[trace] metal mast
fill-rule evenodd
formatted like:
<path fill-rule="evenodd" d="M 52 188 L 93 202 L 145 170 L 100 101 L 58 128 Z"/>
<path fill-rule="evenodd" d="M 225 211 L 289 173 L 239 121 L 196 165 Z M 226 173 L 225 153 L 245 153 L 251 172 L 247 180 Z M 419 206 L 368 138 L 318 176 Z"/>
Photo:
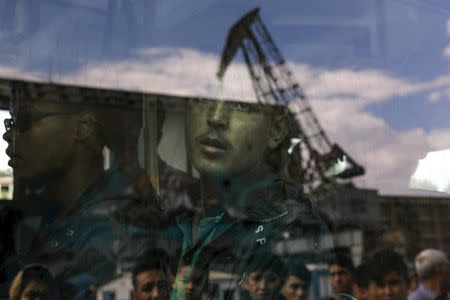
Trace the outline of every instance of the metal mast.
<path fill-rule="evenodd" d="M 238 50 L 241 49 L 249 72 L 257 100 L 262 103 L 289 106 L 291 113 L 295 115 L 299 126 L 299 136 L 301 140 L 300 157 L 302 165 L 303 179 L 305 184 L 316 185 L 333 178 L 348 178 L 364 174 L 364 169 L 358 165 L 336 144 L 332 144 L 322 128 L 300 85 L 289 68 L 261 19 L 258 7 L 245 15 L 230 29 L 228 35 L 217 75 L 221 80 Z M 346 166 L 337 173 L 332 170 L 339 161 L 346 162 Z"/>

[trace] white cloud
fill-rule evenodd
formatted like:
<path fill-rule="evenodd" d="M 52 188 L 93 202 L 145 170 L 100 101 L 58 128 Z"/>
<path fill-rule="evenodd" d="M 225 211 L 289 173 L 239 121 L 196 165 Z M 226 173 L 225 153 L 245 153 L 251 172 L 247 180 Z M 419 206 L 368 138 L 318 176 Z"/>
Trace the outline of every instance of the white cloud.
<path fill-rule="evenodd" d="M 426 132 L 420 129 L 415 129 L 399 132 L 394 130 L 388 126 L 385 121 L 366 112 L 359 107 L 352 104 L 353 100 L 342 100 L 325 101 L 327 100 L 312 101 L 315 110 L 319 116 L 325 130 L 333 141 L 341 145 L 356 161 L 364 166 L 366 170 L 366 175 L 354 181 L 360 186 L 377 188 L 384 193 L 412 193 L 408 186 L 410 177 L 418 160 L 426 154 L 429 149 Z"/>
<path fill-rule="evenodd" d="M 97 87 L 115 88 L 160 93 L 189 96 L 198 96 L 250 100 L 255 98 L 246 68 L 242 65 L 232 64 L 223 82 L 219 82 L 215 76 L 218 65 L 218 60 L 216 56 L 189 49 L 154 48 L 138 51 L 136 58 L 131 60 L 88 65 L 75 73 L 60 77 L 57 81 L 74 84 L 90 85 L 94 82 Z"/>
<path fill-rule="evenodd" d="M 447 30 L 447 35 L 450 36 L 450 19 L 447 20 L 446 29 L 447 29 L 446 32 Z"/>
<path fill-rule="evenodd" d="M 406 80 L 400 79 L 377 70 L 362 70 L 340 69 L 331 71 L 318 69 L 312 72 L 313 79 L 309 81 L 308 90 L 311 98 L 333 98 L 341 96 L 348 97 L 354 99 L 355 105 L 360 105 L 364 106 L 370 103 L 386 101 L 396 96 L 401 96 L 412 93 L 417 91 L 420 87 Z"/>
<path fill-rule="evenodd" d="M 16 67 L 2 66 L 0 64 L 0 78 L 6 78 L 10 79 L 17 78 L 15 79 L 34 80 L 38 80 L 43 77 L 42 74 L 31 72 L 27 72 L 21 69 Z"/>
<path fill-rule="evenodd" d="M 445 128 L 447 129 L 436 129 L 431 131 L 428 135 L 428 142 L 432 150 L 441 150 L 450 148 L 450 128 Z"/>
<path fill-rule="evenodd" d="M 385 73 L 379 70 L 358 70 L 346 69 L 328 70 L 301 64 L 290 64 L 296 76 L 302 84 L 323 127 L 333 141 L 339 144 L 354 158 L 366 168 L 366 175 L 356 180 L 358 185 L 379 189 L 384 193 L 413 193 L 408 187 L 409 179 L 416 167 L 419 159 L 425 157 L 427 152 L 445 145 L 442 132 L 435 131 L 430 134 L 421 129 L 412 129 L 405 131 L 395 131 L 384 120 L 369 113 L 365 110 L 368 105 L 375 102 L 392 101 L 396 98 L 420 92 L 428 92 L 435 102 L 440 99 L 442 91 L 450 86 L 450 76 L 442 76 L 427 82 L 417 83 Z M 133 59 L 120 61 L 87 65 L 76 72 L 53 80 L 60 82 L 92 86 L 94 82 L 96 87 L 133 90 L 190 96 L 203 96 L 245 100 L 251 100 L 255 98 L 245 65 L 238 63 L 231 64 L 223 83 L 218 82 L 215 76 L 219 61 L 217 56 L 190 49 L 151 48 L 139 51 Z"/>
<path fill-rule="evenodd" d="M 425 158 L 420 160 L 416 169 L 411 179 L 410 184 L 413 187 L 422 189 L 426 190 L 439 191 L 443 192 L 450 193 L 450 149 L 445 149 L 447 150 L 436 151 L 428 153 Z"/>
<path fill-rule="evenodd" d="M 428 97 L 427 98 L 430 103 L 436 103 L 443 100 L 450 100 L 450 75 L 444 75 L 436 78 L 428 82 L 420 83 L 417 91 L 424 91 L 428 93 Z"/>
<path fill-rule="evenodd" d="M 443 54 L 443 55 L 449 58 L 450 58 L 450 45 L 448 46 L 445 48 L 444 47 Z"/>
<path fill-rule="evenodd" d="M 443 55 L 449 58 L 450 58 L 450 45 L 448 45 L 443 51 Z M 448 19 L 446 24 L 446 28 L 447 36 L 449 36 L 450 38 L 450 19 Z"/>

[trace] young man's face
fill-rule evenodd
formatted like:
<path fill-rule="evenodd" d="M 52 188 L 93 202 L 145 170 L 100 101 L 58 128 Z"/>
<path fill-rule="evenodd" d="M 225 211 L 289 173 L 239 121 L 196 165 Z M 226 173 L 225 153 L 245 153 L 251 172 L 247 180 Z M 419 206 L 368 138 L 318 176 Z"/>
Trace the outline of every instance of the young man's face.
<path fill-rule="evenodd" d="M 287 299 L 285 300 L 301 300 L 306 299 L 307 295 L 307 288 L 309 287 L 305 287 L 305 283 L 298 277 L 294 275 L 290 275 L 285 281 L 281 290 L 282 295 Z"/>
<path fill-rule="evenodd" d="M 269 271 L 262 271 L 260 272 L 251 272 L 248 276 L 246 280 L 245 286 L 250 295 L 252 300 L 262 300 L 277 299 L 277 297 L 280 293 L 281 283 L 282 279 L 276 274 Z"/>
<path fill-rule="evenodd" d="M 353 287 L 353 294 L 356 299 L 361 300 L 368 300 L 368 288 L 366 287 L 359 286 L 356 284 L 354 284 Z"/>
<path fill-rule="evenodd" d="M 379 299 L 384 300 L 406 300 L 408 293 L 408 285 L 407 280 L 403 278 L 396 272 L 389 272 L 383 276 L 383 282 L 379 283 L 378 284 L 379 293 L 380 297 Z"/>
<path fill-rule="evenodd" d="M 166 277 L 163 272 L 159 270 L 151 270 L 142 272 L 137 275 L 133 295 L 133 300 L 164 300 L 170 298 L 171 288 L 171 284 L 170 279 L 164 277 Z"/>
<path fill-rule="evenodd" d="M 254 104 L 225 102 L 221 101 L 206 101 L 191 102 L 187 117 L 187 140 L 193 164 L 200 174 L 219 174 L 239 175 L 244 174 L 258 166 L 263 162 L 269 140 L 273 115 L 268 112 L 269 108 Z"/>
<path fill-rule="evenodd" d="M 3 138 L 7 141 L 8 145 L 6 152 L 10 158 L 9 165 L 13 168 L 15 177 L 23 179 L 41 179 L 47 176 L 55 176 L 70 164 L 73 152 L 75 123 L 73 116 L 66 114 L 59 114 L 48 116 L 41 118 L 36 118 L 37 114 L 48 113 L 57 113 L 62 112 L 62 108 L 53 103 L 33 101 L 35 102 L 29 102 L 11 103 L 10 108 L 10 112 L 16 123 L 13 127 L 4 134 Z M 27 123 L 30 126 L 20 126 Z"/>
<path fill-rule="evenodd" d="M 351 293 L 352 291 L 353 280 L 351 272 L 348 269 L 336 264 L 332 264 L 330 267 L 330 281 L 333 291 L 335 294 L 346 293 Z"/>
<path fill-rule="evenodd" d="M 371 280 L 368 285 L 367 287 L 359 286 L 355 283 L 353 289 L 353 294 L 356 299 L 361 300 L 376 300 L 380 299 L 380 292 L 378 287 L 375 281 Z"/>
<path fill-rule="evenodd" d="M 177 298 L 178 299 L 188 300 L 193 299 L 200 299 L 203 295 L 208 293 L 208 283 L 208 272 L 204 270 L 194 267 L 187 265 L 181 267 L 180 271 L 177 275 L 175 282 L 175 287 L 178 293 Z"/>
<path fill-rule="evenodd" d="M 382 291 L 379 287 L 375 281 L 371 280 L 369 283 L 369 285 L 367 291 L 367 300 L 378 300 L 382 299 Z"/>

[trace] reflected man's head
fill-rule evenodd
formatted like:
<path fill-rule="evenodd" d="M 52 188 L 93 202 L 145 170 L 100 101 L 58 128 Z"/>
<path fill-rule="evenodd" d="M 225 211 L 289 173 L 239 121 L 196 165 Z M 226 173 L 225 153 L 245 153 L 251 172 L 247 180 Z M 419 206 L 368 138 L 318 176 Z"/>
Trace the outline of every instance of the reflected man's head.
<path fill-rule="evenodd" d="M 338 254 L 329 262 L 330 282 L 334 293 L 339 294 L 351 294 L 353 286 L 353 278 L 354 266 L 352 260 L 348 255 Z"/>
<path fill-rule="evenodd" d="M 14 300 L 27 300 L 36 299 L 49 300 L 53 299 L 54 285 L 54 280 L 52 276 L 48 270 L 42 265 L 33 264 L 27 266 L 21 271 L 16 275 L 11 285 L 9 292 L 9 299 Z"/>
<path fill-rule="evenodd" d="M 173 277 L 169 262 L 169 256 L 162 250 L 157 249 L 146 252 L 141 259 L 139 259 L 132 272 L 133 294 L 133 300 L 164 300 L 170 298 L 173 280 Z"/>
<path fill-rule="evenodd" d="M 364 262 L 355 269 L 354 274 L 353 294 L 356 299 L 361 300 L 376 300 L 381 298 L 379 288 L 375 280 L 375 276 L 373 276 L 373 264 L 370 262 Z"/>
<path fill-rule="evenodd" d="M 277 299 L 280 291 L 282 278 L 280 278 L 277 274 L 272 272 L 269 270 L 261 270 L 257 271 L 251 272 L 248 276 L 246 280 L 246 288 L 249 293 L 252 300 L 262 300 Z"/>
<path fill-rule="evenodd" d="M 247 267 L 246 268 L 246 273 L 248 274 L 245 279 L 245 288 L 249 294 L 252 300 L 262 300 L 277 299 L 280 297 L 281 293 L 282 284 L 288 273 L 287 269 L 281 259 L 277 256 L 263 250 L 256 250 Z"/>
<path fill-rule="evenodd" d="M 200 299 L 204 295 L 209 294 L 208 270 L 202 269 L 198 267 L 189 265 L 184 265 L 180 267 L 180 271 L 175 282 L 175 286 L 179 292 L 179 295 L 187 300 L 194 299 Z"/>
<path fill-rule="evenodd" d="M 190 101 L 187 117 L 187 140 L 193 165 L 200 174 L 218 174 L 239 175 L 247 173 L 253 170 L 267 167 L 268 153 L 281 145 L 288 134 L 288 124 L 283 114 L 277 112 L 279 108 L 259 104 L 206 100 Z"/>
<path fill-rule="evenodd" d="M 450 263 L 445 253 L 439 250 L 435 249 L 425 249 L 418 254 L 415 259 L 415 265 L 419 280 L 423 283 L 435 286 L 439 293 L 446 294 L 450 289 Z"/>
<path fill-rule="evenodd" d="M 402 256 L 394 251 L 389 249 L 385 249 L 379 251 L 374 254 L 371 260 L 371 271 L 370 269 L 371 276 L 375 281 L 377 288 L 377 293 L 378 299 L 387 300 L 406 300 L 408 295 L 408 268 Z"/>
<path fill-rule="evenodd" d="M 186 252 L 181 259 L 179 267 L 179 271 L 175 280 L 174 286 L 177 292 L 176 297 L 178 299 L 202 299 L 203 296 L 211 296 L 211 291 L 209 283 L 209 266 L 212 259 L 209 246 L 206 246 L 203 253 L 200 255 L 196 255 L 195 251 Z"/>
<path fill-rule="evenodd" d="M 14 170 L 15 177 L 23 179 L 42 179 L 50 176 L 54 177 L 63 174 L 65 170 L 73 165 L 76 156 L 83 155 L 83 160 L 90 159 L 97 159 L 101 153 L 103 145 L 97 135 L 97 122 L 91 109 L 78 105 L 64 103 L 60 101 L 51 101 L 40 98 L 35 98 L 26 93 L 19 96 L 13 94 L 10 104 L 11 119 L 5 120 L 6 131 L 3 137 L 8 143 L 7 153 L 10 158 L 9 164 Z M 28 89 L 24 85 L 21 89 Z"/>
<path fill-rule="evenodd" d="M 282 287 L 281 292 L 286 300 L 302 300 L 307 299 L 308 295 L 309 286 L 311 281 L 311 272 L 307 269 L 305 265 L 293 262 L 289 262 L 288 267 L 288 275 L 285 280 Z"/>

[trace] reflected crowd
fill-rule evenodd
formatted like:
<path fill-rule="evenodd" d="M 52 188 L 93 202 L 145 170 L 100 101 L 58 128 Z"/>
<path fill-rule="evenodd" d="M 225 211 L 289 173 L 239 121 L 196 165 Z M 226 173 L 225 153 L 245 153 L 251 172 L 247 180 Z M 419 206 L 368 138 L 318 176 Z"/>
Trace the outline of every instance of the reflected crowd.
<path fill-rule="evenodd" d="M 411 263 L 401 254 L 381 246 L 357 259 L 334 236 L 334 222 L 315 200 L 315 193 L 305 190 L 303 166 L 300 158 L 301 146 L 291 144 L 302 133 L 287 107 L 207 99 L 187 99 L 179 102 L 172 111 L 163 101 L 155 100 L 151 109 L 145 113 L 143 95 L 5 80 L 3 88 L 11 116 L 4 121 L 6 132 L 3 137 L 8 144 L 7 153 L 14 172 L 14 200 L 1 203 L 0 220 L 2 227 L 0 285 L 1 296 L 5 299 L 224 299 L 330 299 L 447 300 L 450 286 L 450 264 L 446 253 L 436 249 L 422 250 Z M 185 141 L 185 155 L 168 160 L 166 151 L 182 136 Z"/>

